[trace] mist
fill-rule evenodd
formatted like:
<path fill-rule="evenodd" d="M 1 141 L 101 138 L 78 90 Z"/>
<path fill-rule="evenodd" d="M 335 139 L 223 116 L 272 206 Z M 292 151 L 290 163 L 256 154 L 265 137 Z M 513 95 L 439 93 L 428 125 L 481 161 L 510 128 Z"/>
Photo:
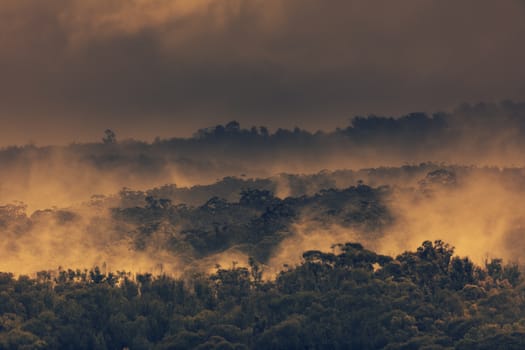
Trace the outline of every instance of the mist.
<path fill-rule="evenodd" d="M 155 137 L 188 137 L 196 129 L 234 119 L 248 125 L 263 124 L 274 129 L 298 126 L 311 130 L 330 131 L 355 115 L 375 114 L 397 116 L 416 111 L 448 110 L 463 102 L 519 100 L 524 98 L 522 62 L 525 58 L 522 42 L 525 8 L 520 0 L 444 2 L 440 0 L 403 0 L 401 5 L 382 0 L 375 4 L 352 1 L 336 1 L 329 4 L 319 0 L 177 0 L 139 0 L 131 3 L 122 0 L 58 1 L 21 0 L 0 4 L 0 53 L 0 104 L 0 145 L 32 141 L 42 145 L 93 141 L 104 128 L 116 128 L 123 137 L 151 140 Z"/>
<path fill-rule="evenodd" d="M 357 170 L 366 168 L 395 167 L 426 162 L 483 166 L 518 167 L 523 165 L 521 151 L 525 145 L 525 108 L 523 104 L 508 101 L 496 104 L 463 105 L 448 113 L 414 113 L 394 118 L 373 116 L 353 118 L 348 125 L 329 132 L 312 132 L 297 128 L 292 130 L 280 129 L 271 132 L 265 126 L 243 128 L 239 123 L 233 122 L 196 131 L 191 138 L 158 139 L 151 143 L 129 139 L 120 140 L 116 129 L 116 137 L 108 142 L 90 143 L 73 143 L 67 146 L 12 146 L 0 150 L 2 169 L 0 173 L 0 202 L 23 201 L 32 210 L 68 205 L 88 200 L 90 196 L 113 194 L 125 187 L 133 189 L 145 190 L 168 184 L 183 187 L 212 184 L 225 177 L 268 178 L 282 173 L 293 174 L 306 174 L 343 169 Z M 286 191 L 286 183 L 281 188 Z"/>
<path fill-rule="evenodd" d="M 0 349 L 154 349 L 389 348 L 523 349 L 525 336 L 524 274 L 525 212 L 520 203 L 525 196 L 525 44 L 525 2 L 521 0 L 377 0 L 372 2 L 349 0 L 18 0 L 0 2 L 0 337 Z"/>
<path fill-rule="evenodd" d="M 302 262 L 302 252 L 309 250 L 333 251 L 342 242 L 360 242 L 380 253 L 394 256 L 416 248 L 425 240 L 442 240 L 454 246 L 458 255 L 468 257 L 479 264 L 496 257 L 522 264 L 521 252 L 525 214 L 518 204 L 525 193 L 525 169 L 450 165 L 425 163 L 417 165 L 398 167 L 383 167 L 372 169 L 327 171 L 311 174 L 280 174 L 267 178 L 229 177 L 212 184 L 183 187 L 169 185 L 143 190 L 122 189 L 112 194 L 95 196 L 79 204 L 33 211 L 22 203 L 14 203 L 0 207 L 3 239 L 0 249 L 3 259 L 0 270 L 26 274 L 63 267 L 83 270 L 99 266 L 105 271 L 125 271 L 186 276 L 199 272 L 212 272 L 218 266 L 248 266 L 249 257 L 255 258 L 263 267 L 265 279 L 273 279 L 285 266 L 294 266 Z"/>
<path fill-rule="evenodd" d="M 2 212 L 2 255 L 6 257 L 0 269 L 22 273 L 65 266 L 79 268 L 103 266 L 108 270 L 151 271 L 179 276 L 197 271 L 211 271 L 217 263 L 225 267 L 233 261 L 245 267 L 250 256 L 266 266 L 268 276 L 274 275 L 285 265 L 299 264 L 302 251 L 313 249 L 331 250 L 338 242 L 359 241 L 381 253 L 392 255 L 416 248 L 423 240 L 443 240 L 456 247 L 456 252 L 480 263 L 493 255 L 519 262 L 525 216 L 519 205 L 525 191 L 525 178 L 521 151 L 525 144 L 525 106 L 519 103 L 503 102 L 498 104 L 463 105 L 448 113 L 414 113 L 396 118 L 372 116 L 353 118 L 348 126 L 328 132 L 311 132 L 301 129 L 269 131 L 265 126 L 244 128 L 235 121 L 196 131 L 191 138 L 158 139 L 151 143 L 133 140 L 120 140 L 117 132 L 107 131 L 98 143 L 75 143 L 65 146 L 12 146 L 0 150 L 0 201 Z"/>

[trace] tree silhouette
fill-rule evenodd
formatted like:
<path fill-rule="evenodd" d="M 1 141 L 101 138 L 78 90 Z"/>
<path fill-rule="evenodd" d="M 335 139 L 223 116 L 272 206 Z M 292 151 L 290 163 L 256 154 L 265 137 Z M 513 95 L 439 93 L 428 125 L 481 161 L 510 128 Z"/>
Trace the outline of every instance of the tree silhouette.
<path fill-rule="evenodd" d="M 117 141 L 116 135 L 114 131 L 110 129 L 106 129 L 104 133 L 105 135 L 102 139 L 103 143 L 106 144 L 115 144 Z"/>

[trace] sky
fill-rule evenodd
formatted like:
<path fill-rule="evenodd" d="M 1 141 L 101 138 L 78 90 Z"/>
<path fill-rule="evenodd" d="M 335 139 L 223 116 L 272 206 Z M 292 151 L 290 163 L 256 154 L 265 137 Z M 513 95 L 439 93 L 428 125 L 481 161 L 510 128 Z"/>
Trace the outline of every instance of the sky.
<path fill-rule="evenodd" d="M 265 125 L 271 128 L 299 126 L 311 130 L 344 127 L 353 116 L 371 114 L 397 116 L 416 111 L 432 112 L 452 110 L 462 103 L 493 102 L 504 100 L 525 101 L 525 0 L 361 0 L 33 0 L 4 0 L 0 5 L 0 146 L 31 143 L 40 145 L 101 140 L 105 129 L 112 128 L 119 137 L 151 140 L 155 137 L 189 136 L 197 129 L 236 119 L 243 125 Z"/>

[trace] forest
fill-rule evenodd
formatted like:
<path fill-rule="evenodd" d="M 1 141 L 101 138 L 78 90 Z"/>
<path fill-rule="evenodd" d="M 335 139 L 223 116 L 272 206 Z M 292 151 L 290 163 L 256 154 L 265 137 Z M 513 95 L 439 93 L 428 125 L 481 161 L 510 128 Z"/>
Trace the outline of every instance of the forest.
<path fill-rule="evenodd" d="M 147 273 L 131 274 L 125 272 L 105 273 L 98 267 L 88 270 L 61 269 L 53 273 L 40 272 L 33 278 L 5 273 L 0 274 L 0 347 L 4 349 L 336 349 L 522 349 L 525 344 L 525 316 L 523 279 L 517 266 L 493 259 L 480 266 L 465 258 L 455 256 L 453 247 L 441 241 L 425 241 L 417 250 L 404 252 L 395 258 L 370 251 L 358 243 L 337 244 L 330 253 L 314 250 L 303 252 L 300 265 L 283 269 L 273 280 L 262 279 L 262 266 L 250 258 L 249 267 L 218 266 L 212 274 L 197 273 L 185 279 Z"/>
<path fill-rule="evenodd" d="M 0 350 L 146 350 L 213 349 L 490 350 L 525 349 L 525 80 L 525 0 L 401 0 L 0 0 Z"/>
<path fill-rule="evenodd" d="M 395 153 L 407 148 L 403 137 L 428 124 L 428 134 L 450 135 L 451 116 L 413 115 L 398 120 L 378 117 L 355 118 L 351 127 L 326 134 L 291 130 L 272 133 L 263 128 L 241 129 L 237 122 L 198 131 L 192 138 L 147 142 L 120 141 L 110 129 L 99 143 L 54 147 L 30 146 L 2 148 L 0 229 L 0 349 L 522 349 L 525 345 L 525 282 L 522 275 L 525 226 L 525 213 L 519 206 L 525 192 L 525 169 L 518 166 L 466 165 L 435 161 L 364 167 L 345 165 L 364 155 L 350 154 L 339 168 L 325 162 L 300 169 L 287 160 L 306 146 L 327 157 L 335 146 L 342 155 L 346 146 L 371 154 L 385 146 L 385 136 L 398 143 Z M 281 168 L 243 173 L 259 160 L 261 168 L 267 167 L 275 150 L 282 149 Z M 182 173 L 205 175 L 187 182 Z M 212 160 L 215 153 L 231 150 L 230 154 Z M 255 149 L 240 151 L 239 144 L 252 145 Z M 50 170 L 49 178 L 36 175 Z M 339 145 L 339 137 L 349 138 Z"/>

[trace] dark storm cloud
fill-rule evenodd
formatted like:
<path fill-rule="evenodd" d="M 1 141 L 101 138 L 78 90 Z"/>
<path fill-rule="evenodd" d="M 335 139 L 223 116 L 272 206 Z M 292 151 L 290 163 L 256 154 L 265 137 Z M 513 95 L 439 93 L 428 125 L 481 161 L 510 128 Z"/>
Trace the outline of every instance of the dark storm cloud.
<path fill-rule="evenodd" d="M 125 135 L 139 138 L 189 133 L 196 128 L 234 119 L 247 123 L 289 127 L 295 125 L 310 128 L 330 128 L 342 124 L 353 115 L 371 113 L 397 115 L 417 110 L 448 109 L 464 101 L 491 101 L 509 98 L 520 100 L 525 97 L 525 71 L 522 67 L 525 51 L 522 41 L 525 33 L 525 6 L 518 0 L 488 1 L 411 1 L 229 0 L 199 0 L 193 1 L 141 0 L 137 1 L 109 0 L 99 1 L 21 0 L 0 3 L 0 113 L 3 144 L 35 140 L 42 143 L 71 141 L 77 139 L 94 139 L 105 127 L 113 127 Z"/>

